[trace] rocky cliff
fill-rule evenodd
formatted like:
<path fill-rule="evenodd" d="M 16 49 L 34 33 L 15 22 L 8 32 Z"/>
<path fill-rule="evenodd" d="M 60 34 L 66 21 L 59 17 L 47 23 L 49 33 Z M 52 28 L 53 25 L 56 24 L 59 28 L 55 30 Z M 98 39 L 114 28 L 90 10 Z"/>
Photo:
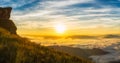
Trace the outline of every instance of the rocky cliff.
<path fill-rule="evenodd" d="M 10 16 L 12 8 L 10 7 L 8 7 L 4 8 L 0 7 L 0 27 L 5 29 L 11 33 L 12 34 L 16 34 L 17 27 L 15 25 L 11 19 L 10 21 Z"/>

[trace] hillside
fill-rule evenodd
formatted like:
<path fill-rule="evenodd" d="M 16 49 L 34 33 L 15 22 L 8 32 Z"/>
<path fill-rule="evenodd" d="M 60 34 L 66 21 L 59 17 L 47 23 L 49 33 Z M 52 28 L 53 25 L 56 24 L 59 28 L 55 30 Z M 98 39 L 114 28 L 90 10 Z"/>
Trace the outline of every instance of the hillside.
<path fill-rule="evenodd" d="M 58 51 L 59 51 L 71 54 L 72 55 L 79 57 L 82 57 L 86 59 L 91 59 L 89 57 L 93 55 L 104 55 L 109 53 L 107 52 L 97 48 L 91 49 L 84 49 L 71 47 L 65 46 L 49 46 L 49 48 L 52 48 Z"/>
<path fill-rule="evenodd" d="M 65 53 L 55 51 L 46 47 L 42 46 L 38 44 L 36 44 L 32 42 L 25 38 L 23 38 L 19 36 L 18 35 L 16 32 L 17 28 L 12 20 L 10 20 L 10 16 L 12 9 L 11 7 L 6 7 L 4 8 L 0 7 L 0 63 L 92 63 L 91 61 L 80 58 L 75 57 Z"/>
<path fill-rule="evenodd" d="M 55 51 L 46 47 L 34 43 L 29 41 L 28 39 L 22 38 L 16 35 L 11 34 L 7 31 L 1 28 L 0 29 L 0 63 L 92 63 L 91 61 L 84 59 L 75 57 L 65 53 Z"/>

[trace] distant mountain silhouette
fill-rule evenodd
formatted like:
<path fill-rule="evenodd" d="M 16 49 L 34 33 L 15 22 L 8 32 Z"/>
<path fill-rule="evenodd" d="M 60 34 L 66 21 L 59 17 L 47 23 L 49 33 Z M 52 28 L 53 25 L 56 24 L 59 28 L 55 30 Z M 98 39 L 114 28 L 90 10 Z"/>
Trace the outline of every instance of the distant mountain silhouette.
<path fill-rule="evenodd" d="M 8 19 L 10 18 L 10 14 L 12 9 L 13 8 L 9 7 L 4 8 L 0 7 L 0 27 L 6 29 L 8 31 L 12 34 L 16 34 L 17 27 L 15 25 L 12 20 Z"/>
<path fill-rule="evenodd" d="M 104 55 L 109 53 L 110 52 L 102 51 L 104 50 L 98 48 L 88 49 L 75 48 L 71 47 L 63 46 L 49 46 L 49 48 L 52 48 L 58 51 L 59 51 L 71 54 L 72 55 L 79 57 L 82 57 L 86 59 L 86 58 L 91 59 L 89 57 L 93 55 Z"/>
<path fill-rule="evenodd" d="M 108 34 L 110 35 L 105 35 L 104 38 L 120 38 L 120 35 L 112 34 Z"/>
<path fill-rule="evenodd" d="M 69 37 L 75 39 L 73 38 L 82 39 L 93 39 L 98 38 L 96 36 L 92 36 L 84 35 L 75 35 L 71 36 L 68 36 L 69 39 Z"/>

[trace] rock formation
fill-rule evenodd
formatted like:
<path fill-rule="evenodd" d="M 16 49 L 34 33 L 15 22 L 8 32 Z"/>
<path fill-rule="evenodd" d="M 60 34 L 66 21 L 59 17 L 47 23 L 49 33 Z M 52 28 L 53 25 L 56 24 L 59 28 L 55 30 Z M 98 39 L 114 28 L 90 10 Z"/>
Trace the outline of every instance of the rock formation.
<path fill-rule="evenodd" d="M 10 16 L 12 8 L 10 7 L 8 7 L 4 8 L 0 7 L 0 27 L 1 27 L 7 30 L 12 34 L 16 34 L 17 27 L 15 25 L 11 19 L 10 21 Z"/>
<path fill-rule="evenodd" d="M 10 18 L 10 14 L 12 9 L 11 7 L 1 8 L 0 6 L 0 19 L 9 19 Z"/>

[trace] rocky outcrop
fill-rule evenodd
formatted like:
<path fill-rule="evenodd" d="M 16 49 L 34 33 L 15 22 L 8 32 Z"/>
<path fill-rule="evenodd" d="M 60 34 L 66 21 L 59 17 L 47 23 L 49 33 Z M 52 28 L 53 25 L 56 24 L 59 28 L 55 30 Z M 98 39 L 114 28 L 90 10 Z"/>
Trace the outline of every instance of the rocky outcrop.
<path fill-rule="evenodd" d="M 4 8 L 0 7 L 0 27 L 1 27 L 7 30 L 12 34 L 16 34 L 17 27 L 15 25 L 11 19 L 10 21 L 10 16 L 12 8 L 10 7 L 8 7 Z"/>
<path fill-rule="evenodd" d="M 4 8 L 0 7 L 0 19 L 9 19 L 10 18 L 10 14 L 12 9 L 13 8 L 9 7 Z"/>

